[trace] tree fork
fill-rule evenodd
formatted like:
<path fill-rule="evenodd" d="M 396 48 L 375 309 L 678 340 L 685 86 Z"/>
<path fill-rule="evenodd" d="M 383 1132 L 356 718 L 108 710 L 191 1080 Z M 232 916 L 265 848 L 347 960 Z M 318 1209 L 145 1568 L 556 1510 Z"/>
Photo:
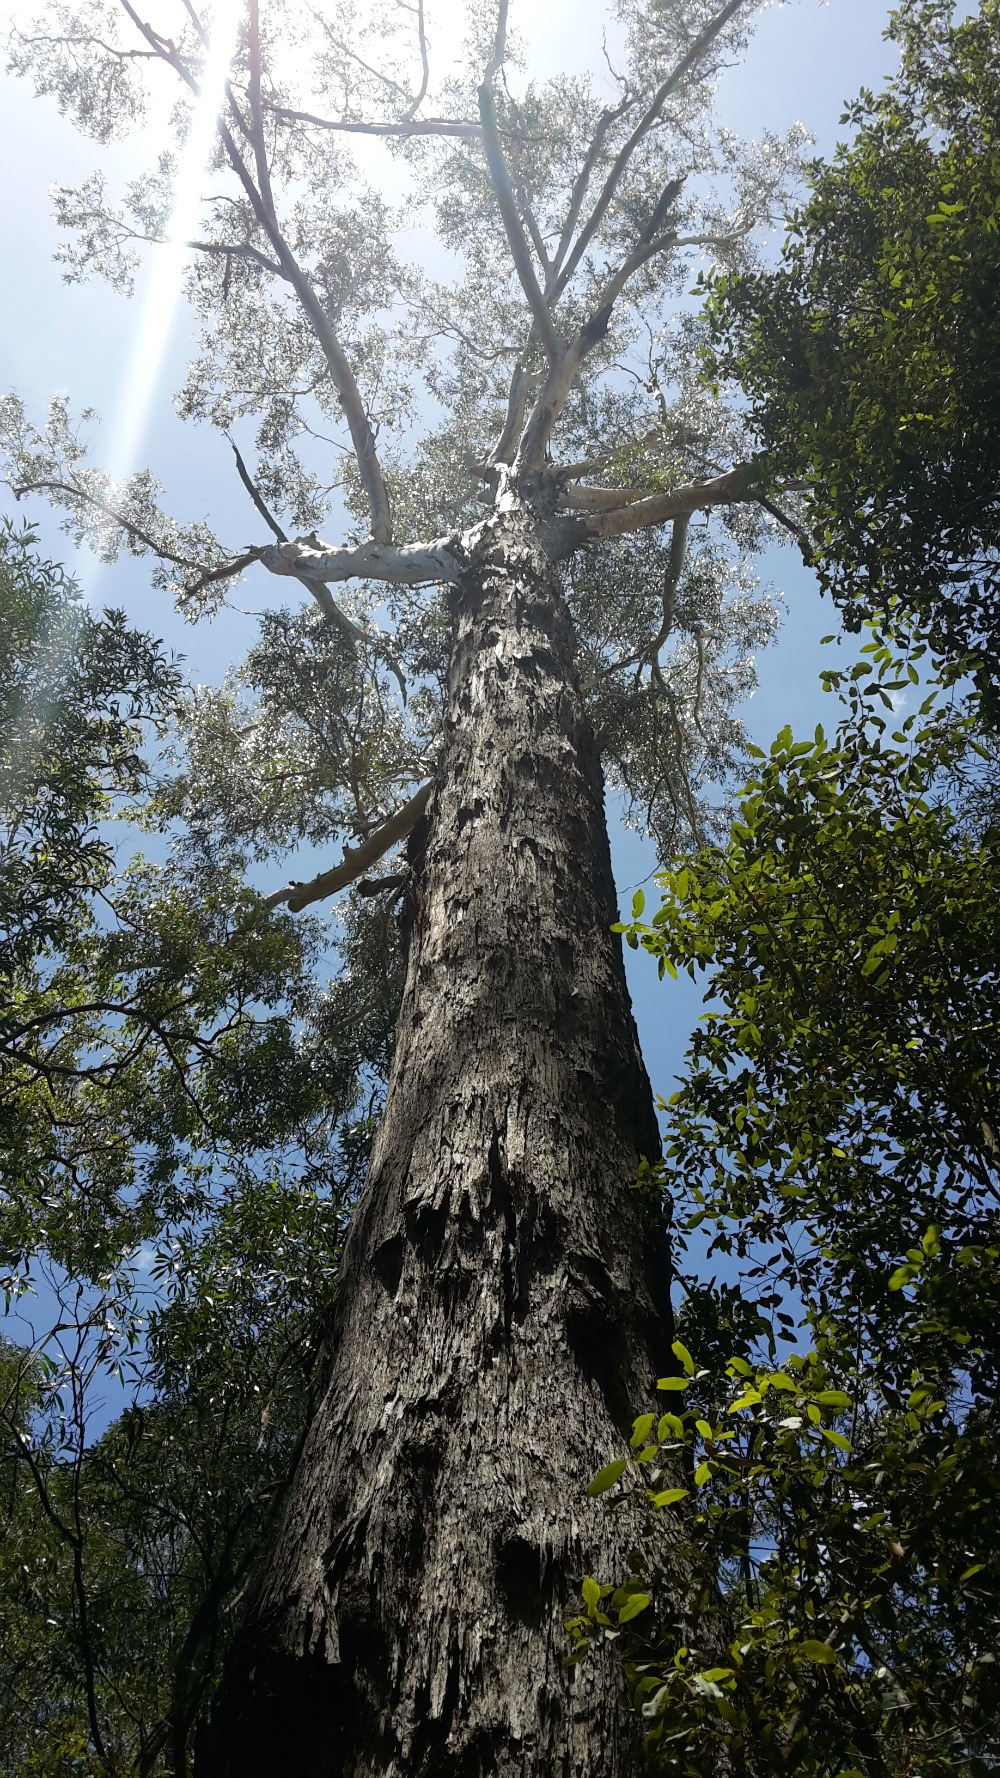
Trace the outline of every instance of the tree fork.
<path fill-rule="evenodd" d="M 563 1619 L 584 1575 L 622 1578 L 630 1550 L 650 1535 L 641 1505 L 611 1511 L 583 1493 L 594 1468 L 618 1455 L 670 1347 L 666 1245 L 635 1184 L 639 1158 L 656 1156 L 659 1136 L 624 979 L 597 749 L 575 680 L 572 622 L 532 516 L 522 507 L 496 516 L 452 596 L 455 627 L 442 763 L 413 884 L 413 928 L 386 1108 L 345 1252 L 316 1409 L 283 1515 L 198 1762 L 202 1778 L 335 1778 L 616 1777 L 628 1764 L 634 1721 L 614 1667 L 596 1654 L 578 1673 L 566 1668 Z M 690 1566 L 679 1526 L 661 1528 L 682 1594 Z"/>

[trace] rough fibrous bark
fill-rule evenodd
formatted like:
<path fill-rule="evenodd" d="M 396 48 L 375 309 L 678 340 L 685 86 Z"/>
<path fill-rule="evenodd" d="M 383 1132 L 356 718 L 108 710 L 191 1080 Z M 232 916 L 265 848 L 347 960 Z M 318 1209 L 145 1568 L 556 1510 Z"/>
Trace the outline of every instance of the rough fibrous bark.
<path fill-rule="evenodd" d="M 585 1575 L 624 1577 L 628 1550 L 646 1534 L 638 1506 L 615 1511 L 584 1494 L 593 1469 L 617 1456 L 669 1348 L 666 1258 L 635 1182 L 639 1158 L 656 1154 L 658 1133 L 624 982 L 597 752 L 574 679 L 572 629 L 557 580 L 524 510 L 497 515 L 454 595 L 455 633 L 443 759 L 414 873 L 411 949 L 386 1110 L 346 1249 L 318 1404 L 245 1635 L 236 1653 L 202 1770 L 237 1778 L 404 1778 L 616 1776 L 628 1765 L 631 1730 L 620 1678 L 597 1657 L 575 1674 L 567 1666 L 563 1618 Z"/>

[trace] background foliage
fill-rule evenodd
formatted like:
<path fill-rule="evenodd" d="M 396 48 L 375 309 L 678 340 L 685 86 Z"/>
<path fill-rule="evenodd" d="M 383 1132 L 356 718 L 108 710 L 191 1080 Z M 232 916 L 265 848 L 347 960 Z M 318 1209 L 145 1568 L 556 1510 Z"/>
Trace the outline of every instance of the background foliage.
<path fill-rule="evenodd" d="M 900 76 L 879 96 L 864 91 L 844 115 L 855 134 L 831 162 L 811 167 L 809 199 L 793 218 L 779 268 L 714 279 L 709 302 L 712 374 L 734 378 L 749 398 L 751 423 L 762 453 L 760 468 L 772 487 L 801 489 L 807 525 L 803 547 L 853 629 L 897 599 L 949 661 L 973 660 L 989 721 L 997 716 L 998 530 L 1000 523 L 995 466 L 1000 357 L 996 297 L 1000 274 L 1000 8 L 988 0 L 956 23 L 953 0 L 905 0 L 889 27 L 901 55 Z"/>
<path fill-rule="evenodd" d="M 659 878 L 665 899 L 647 925 L 641 895 L 626 936 L 656 957 L 661 975 L 708 972 L 709 1007 L 691 1041 L 686 1072 L 668 1105 L 663 1183 L 674 1211 L 676 1252 L 689 1260 L 676 1374 L 660 1380 L 668 1411 L 636 1419 L 631 1455 L 594 1480 L 592 1491 L 644 1488 L 653 1515 L 683 1499 L 701 1533 L 704 1570 L 683 1622 L 664 1614 L 652 1537 L 623 1586 L 590 1584 L 583 1614 L 570 1622 L 579 1659 L 599 1634 L 622 1634 L 622 1654 L 653 1762 L 668 1772 L 712 1771 L 720 1753 L 762 1769 L 815 1774 L 992 1772 L 1000 1747 L 995 1651 L 1000 1620 L 1000 1577 L 993 1529 L 1000 1497 L 997 1328 L 1000 1309 L 1000 992 L 995 941 L 1000 865 L 995 773 L 976 708 L 930 690 L 917 711 L 896 719 L 891 702 L 918 680 L 919 644 L 901 658 L 876 631 L 855 668 L 825 674 L 847 709 L 835 736 L 796 742 L 787 728 L 760 759 L 724 848 L 705 848 Z M 658 1480 L 667 1452 L 687 1463 L 687 1494 Z M 725 1285 L 705 1275 L 715 1256 L 724 1256 Z"/>
<path fill-rule="evenodd" d="M 216 1673 L 243 1581 L 275 1508 L 308 1408 L 319 1312 L 333 1291 L 344 1211 L 357 1184 L 391 1041 L 398 942 L 383 912 L 349 914 L 341 943 L 352 974 L 323 993 L 320 942 L 308 922 L 251 919 L 258 898 L 243 886 L 246 855 L 210 846 L 195 823 L 177 831 L 147 760 L 168 729 L 184 735 L 199 716 L 173 662 L 115 612 L 88 612 L 67 577 L 39 556 L 30 533 L 0 532 L 0 808 L 3 842 L 0 1049 L 4 1285 L 12 1333 L 1 1348 L 2 1522 L 0 1529 L 0 1770 L 23 1774 L 184 1772 L 193 1722 Z M 120 856 L 142 821 L 160 828 L 160 862 Z"/>

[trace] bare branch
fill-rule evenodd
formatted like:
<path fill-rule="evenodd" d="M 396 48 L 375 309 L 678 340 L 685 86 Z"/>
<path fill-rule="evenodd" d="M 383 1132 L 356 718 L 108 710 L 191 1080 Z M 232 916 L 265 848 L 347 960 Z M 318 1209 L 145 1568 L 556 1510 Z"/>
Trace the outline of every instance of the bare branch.
<path fill-rule="evenodd" d="M 426 34 L 424 0 L 417 0 L 418 35 L 422 69 L 422 76 L 420 88 L 407 113 L 408 118 L 412 118 L 422 103 L 429 85 L 429 61 Z"/>
<path fill-rule="evenodd" d="M 539 263 L 548 279 L 551 269 L 551 265 L 539 226 L 526 197 L 522 195 L 518 200 L 518 208 L 527 229 Z"/>
<path fill-rule="evenodd" d="M 204 571 L 193 581 L 185 584 L 185 592 L 190 597 L 195 596 L 211 585 L 236 577 L 261 559 L 261 548 L 255 547 L 213 569 Z"/>
<path fill-rule="evenodd" d="M 652 258 L 677 247 L 682 242 L 675 232 L 669 232 L 637 246 L 603 287 L 598 301 L 597 312 L 612 306 L 634 274 Z"/>
<path fill-rule="evenodd" d="M 327 20 L 320 9 L 312 6 L 309 10 L 314 21 L 324 33 L 337 54 L 347 57 L 382 86 L 394 93 L 405 102 L 410 103 L 410 94 L 401 84 L 362 57 L 349 41 L 345 40 L 343 36 L 335 36 Z"/>
<path fill-rule="evenodd" d="M 515 461 L 519 473 L 530 473 L 542 468 L 551 435 L 585 356 L 607 333 L 612 308 L 608 305 L 591 319 L 551 365 L 547 376 L 524 427 Z"/>
<path fill-rule="evenodd" d="M 191 250 L 207 254 L 221 255 L 228 259 L 241 258 L 256 264 L 273 275 L 283 275 L 281 265 L 248 243 L 233 245 L 222 243 L 191 240 L 184 243 Z M 153 237 L 134 234 L 130 232 L 131 238 L 162 244 L 162 240 Z"/>
<path fill-rule="evenodd" d="M 183 5 L 202 43 L 207 47 L 209 39 L 203 23 L 190 0 L 182 0 Z"/>
<path fill-rule="evenodd" d="M 602 513 L 593 513 L 570 522 L 566 537 L 566 547 L 559 553 L 569 553 L 575 548 L 653 526 L 720 505 L 734 504 L 756 498 L 750 486 L 752 471 L 751 465 L 739 465 L 706 482 L 684 484 L 670 491 L 642 498 L 633 504 Z"/>
<path fill-rule="evenodd" d="M 636 101 L 626 96 L 618 107 L 605 109 L 601 114 L 585 159 L 572 189 L 568 211 L 553 261 L 549 282 L 546 288 L 546 296 L 550 295 L 552 286 L 560 270 L 577 224 L 590 179 L 609 129 Z"/>
<path fill-rule="evenodd" d="M 150 45 L 154 53 L 161 59 L 168 63 L 196 96 L 200 96 L 200 89 L 194 77 L 184 64 L 172 40 L 164 37 L 139 16 L 129 0 L 120 0 L 121 6 L 135 27 Z M 199 35 L 203 43 L 206 41 L 204 32 L 198 24 Z"/>
<path fill-rule="evenodd" d="M 552 432 L 578 372 L 587 355 L 607 334 L 614 304 L 630 278 L 650 259 L 677 246 L 679 238 L 671 232 L 637 246 L 608 281 L 600 293 L 595 310 L 572 342 L 553 363 L 524 431 L 517 458 L 521 472 L 537 470 L 543 462 Z"/>
<path fill-rule="evenodd" d="M 674 206 L 683 189 L 685 182 L 683 176 L 669 181 L 661 193 L 654 210 L 640 236 L 640 242 L 644 243 L 651 242 L 660 230 L 663 222 Z"/>
<path fill-rule="evenodd" d="M 512 458 L 523 424 L 530 384 L 530 376 L 523 362 L 519 361 L 514 368 L 509 389 L 507 412 L 500 436 L 490 455 L 489 463 L 493 465 L 509 462 Z"/>
<path fill-rule="evenodd" d="M 785 529 L 797 539 L 804 553 L 811 556 L 815 553 L 816 545 L 806 528 L 801 525 L 774 500 L 758 490 L 752 490 L 752 497 Z"/>
<path fill-rule="evenodd" d="M 388 497 L 377 454 L 374 435 L 353 372 L 320 301 L 281 233 L 271 193 L 263 137 L 259 68 L 254 74 L 254 53 L 251 41 L 251 124 L 249 129 L 231 90 L 227 85 L 228 102 L 241 132 L 251 141 L 260 184 L 254 181 L 231 132 L 220 115 L 217 121 L 218 134 L 231 164 L 249 200 L 258 223 L 274 249 L 283 275 L 291 285 L 312 325 L 323 352 L 348 425 L 362 480 L 368 497 L 373 540 L 384 543 L 392 537 Z M 130 0 L 119 1 L 140 34 L 174 70 L 196 96 L 200 96 L 199 84 L 184 65 L 172 42 L 162 37 L 138 15 Z M 256 32 L 256 9 L 251 10 L 251 40 Z"/>
<path fill-rule="evenodd" d="M 391 532 L 388 496 L 377 454 L 374 435 L 354 375 L 328 317 L 313 288 L 282 235 L 273 206 L 267 202 L 251 175 L 228 126 L 219 118 L 218 129 L 223 145 L 261 226 L 275 250 L 285 278 L 291 284 L 312 325 L 327 362 L 348 425 L 362 481 L 368 496 L 372 536 L 377 543 L 388 543 Z"/>
<path fill-rule="evenodd" d="M 268 545 L 255 552 L 254 559 L 260 560 L 273 573 L 291 576 L 312 583 L 337 583 L 356 578 L 409 586 L 457 581 L 464 565 L 467 548 L 475 536 L 475 530 L 465 535 L 454 534 L 424 543 L 396 547 L 369 542 L 357 546 L 329 547 L 313 536 L 279 544 Z"/>
<path fill-rule="evenodd" d="M 564 466 L 557 466 L 553 472 L 562 484 L 581 480 L 586 476 L 600 473 L 607 469 L 615 459 L 617 452 L 607 452 L 597 457 L 576 461 Z M 643 439 L 640 443 L 651 442 L 651 439 Z"/>
<path fill-rule="evenodd" d="M 610 488 L 574 486 L 564 488 L 560 495 L 560 505 L 589 512 L 601 512 L 635 504 L 648 496 L 648 490 L 633 488 Z"/>
<path fill-rule="evenodd" d="M 247 468 L 238 447 L 230 435 L 229 441 L 235 457 L 238 474 L 255 507 L 279 542 L 287 542 L 287 536 L 274 518 L 263 499 Z"/>
<path fill-rule="evenodd" d="M 61 45 L 95 47 L 114 59 L 125 61 L 148 59 L 163 59 L 160 49 L 124 49 L 89 33 L 29 34 L 16 32 L 17 43 L 29 46 L 44 45 Z"/>
<path fill-rule="evenodd" d="M 142 527 L 126 517 L 104 500 L 75 484 L 55 479 L 42 479 L 31 483 L 9 484 L 14 497 L 19 500 L 36 491 L 61 493 L 102 513 L 158 558 L 185 568 L 193 568 L 198 565 L 192 558 L 179 555 L 169 550 Z M 240 569 L 229 569 L 230 574 Z"/>
<path fill-rule="evenodd" d="M 335 120 L 322 118 L 312 113 L 278 105 L 264 99 L 265 108 L 283 122 L 299 122 L 321 129 L 334 132 L 389 137 L 408 138 L 416 136 L 438 136 L 480 139 L 481 125 L 474 120 L 430 119 L 420 120 L 410 119 L 394 122 L 379 122 L 355 119 Z"/>
<path fill-rule="evenodd" d="M 497 17 L 492 55 L 484 73 L 484 84 L 492 88 L 492 84 L 504 61 L 506 53 L 506 36 L 509 5 L 509 0 L 498 0 Z"/>
<path fill-rule="evenodd" d="M 249 0 L 248 33 L 248 58 L 249 66 L 248 95 L 250 103 L 250 130 L 259 190 L 264 201 L 272 215 L 276 214 L 265 144 L 261 95 L 261 66 L 258 0 Z"/>
<path fill-rule="evenodd" d="M 669 558 L 664 580 L 662 599 L 662 620 L 661 627 L 647 655 L 656 658 L 672 631 L 676 595 L 685 559 L 691 514 L 681 514 L 673 521 Z"/>
<path fill-rule="evenodd" d="M 405 886 L 407 879 L 406 875 L 399 873 L 393 873 L 379 878 L 359 880 L 357 887 L 357 893 L 364 898 L 372 898 L 378 895 L 390 892 L 394 892 Z"/>

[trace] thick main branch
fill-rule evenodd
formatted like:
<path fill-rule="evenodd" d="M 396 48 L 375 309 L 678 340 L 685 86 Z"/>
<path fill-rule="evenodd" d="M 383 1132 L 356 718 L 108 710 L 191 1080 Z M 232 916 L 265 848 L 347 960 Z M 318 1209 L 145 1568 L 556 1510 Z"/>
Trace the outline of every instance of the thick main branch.
<path fill-rule="evenodd" d="M 457 580 L 464 564 L 467 542 L 462 533 L 433 540 L 397 547 L 369 542 L 357 546 L 329 547 L 315 539 L 303 539 L 262 547 L 257 557 L 271 572 L 308 581 L 327 583 L 363 579 L 392 584 L 413 586 L 431 583 L 452 583 Z"/>
<path fill-rule="evenodd" d="M 517 274 L 536 325 L 550 361 L 554 361 L 563 349 L 554 329 L 548 304 L 536 277 L 499 136 L 492 83 L 485 80 L 479 90 L 479 100 L 483 147 L 490 176 Z"/>
<path fill-rule="evenodd" d="M 707 481 L 690 483 L 604 511 L 593 511 L 568 520 L 567 555 L 577 548 L 632 532 L 653 527 L 716 506 L 733 504 L 755 498 L 751 484 L 752 471 L 750 465 L 739 465 Z"/>

